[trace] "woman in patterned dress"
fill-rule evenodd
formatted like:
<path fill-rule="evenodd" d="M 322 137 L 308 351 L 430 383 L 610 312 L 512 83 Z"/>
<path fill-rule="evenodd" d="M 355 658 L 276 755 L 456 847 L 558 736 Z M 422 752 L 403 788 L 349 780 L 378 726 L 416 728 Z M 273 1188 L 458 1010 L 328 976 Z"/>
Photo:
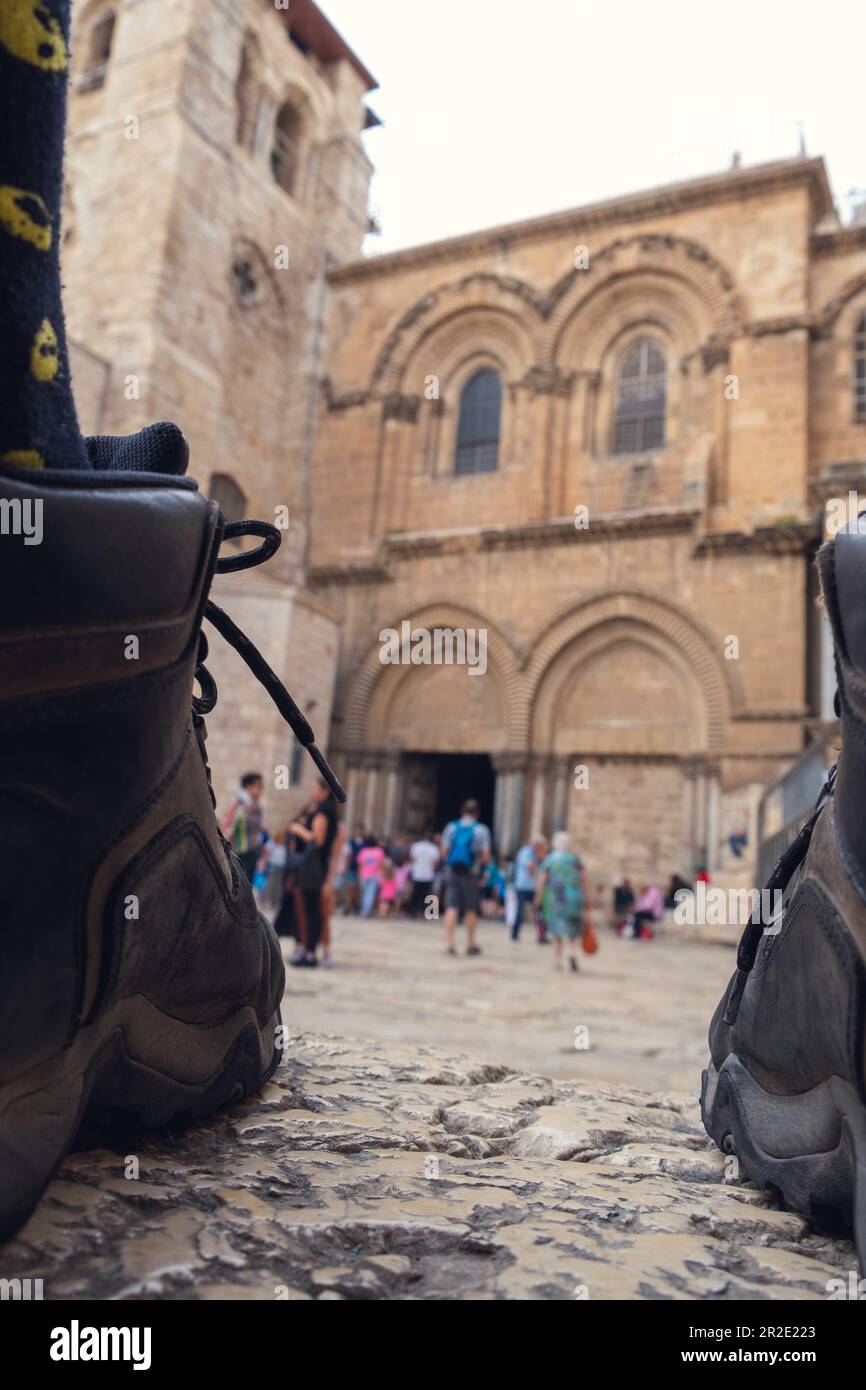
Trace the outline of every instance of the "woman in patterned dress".
<path fill-rule="evenodd" d="M 540 906 L 548 936 L 554 943 L 554 969 L 562 969 L 563 942 L 568 941 L 569 966 L 572 972 L 578 972 L 577 943 L 589 919 L 589 898 L 585 869 L 579 856 L 571 848 L 569 835 L 565 830 L 553 835 L 551 851 L 541 863 L 535 890 L 535 903 Z"/>

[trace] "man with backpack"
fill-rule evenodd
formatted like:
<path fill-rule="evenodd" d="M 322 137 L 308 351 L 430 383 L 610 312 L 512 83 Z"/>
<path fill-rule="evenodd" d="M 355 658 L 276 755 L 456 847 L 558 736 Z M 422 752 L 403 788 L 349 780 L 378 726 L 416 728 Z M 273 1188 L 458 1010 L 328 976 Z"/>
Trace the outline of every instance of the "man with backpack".
<path fill-rule="evenodd" d="M 478 820 L 480 808 L 477 801 L 471 799 L 464 802 L 459 819 L 449 823 L 443 832 L 441 851 L 445 866 L 445 917 L 446 949 L 449 955 L 457 955 L 454 943 L 457 920 L 465 920 L 467 931 L 467 956 L 480 955 L 480 950 L 475 941 L 479 900 L 479 875 L 481 867 L 489 860 L 491 851 L 491 836 L 488 827 Z"/>

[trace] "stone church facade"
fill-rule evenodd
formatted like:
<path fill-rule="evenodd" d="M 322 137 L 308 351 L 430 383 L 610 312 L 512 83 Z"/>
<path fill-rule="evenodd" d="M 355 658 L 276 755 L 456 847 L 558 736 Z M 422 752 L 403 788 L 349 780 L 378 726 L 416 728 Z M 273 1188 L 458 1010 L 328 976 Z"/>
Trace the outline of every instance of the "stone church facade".
<path fill-rule="evenodd" d="M 272 518 L 283 505 L 292 517 L 278 567 L 222 580 L 218 598 L 259 643 L 307 711 L 349 785 L 350 816 L 384 832 L 425 830 L 476 790 L 504 853 L 532 829 L 571 828 L 597 882 L 689 872 L 699 859 L 723 869 L 726 833 L 753 824 L 757 796 L 832 718 L 826 644 L 811 569 L 823 502 L 866 483 L 866 228 L 839 225 L 821 159 L 803 158 L 739 170 L 365 260 L 369 163 L 360 135 L 376 119 L 364 103 L 375 81 L 310 0 L 294 0 L 288 12 L 259 0 L 196 6 L 192 0 L 91 0 L 77 7 L 64 268 L 75 381 L 85 427 L 122 434 L 153 418 L 176 418 L 192 441 L 192 471 L 228 510 Z M 291 761 L 284 734 L 233 659 L 213 652 L 222 701 L 208 725 L 221 803 L 239 770 Z M 384 663 L 381 633 L 484 634 L 485 665 Z M 271 823 L 289 806 L 269 792 Z"/>
<path fill-rule="evenodd" d="M 440 780 L 461 770 L 449 755 L 487 755 L 495 778 L 488 800 L 499 846 L 510 851 L 529 830 L 570 827 L 597 881 L 689 874 L 698 861 L 726 870 L 726 835 L 753 826 L 756 800 L 832 715 L 826 680 L 826 642 L 811 575 L 822 501 L 862 482 L 866 459 L 863 364 L 866 317 L 866 229 L 839 227 L 821 159 L 802 158 L 723 174 L 335 268 L 329 274 L 327 377 L 316 445 L 311 581 L 342 619 L 334 736 L 359 816 L 378 826 L 416 830 L 444 810 Z M 483 679 L 456 665 L 382 664 L 379 632 L 408 620 L 414 629 L 485 629 L 489 662 Z"/>

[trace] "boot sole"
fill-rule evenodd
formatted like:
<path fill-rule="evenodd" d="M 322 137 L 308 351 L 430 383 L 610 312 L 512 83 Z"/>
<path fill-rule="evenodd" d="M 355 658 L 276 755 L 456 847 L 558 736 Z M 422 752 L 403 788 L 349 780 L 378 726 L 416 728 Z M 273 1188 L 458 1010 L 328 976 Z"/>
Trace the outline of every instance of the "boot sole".
<path fill-rule="evenodd" d="M 282 1055 L 277 1043 L 279 1009 L 262 1029 L 252 1008 L 247 1006 L 219 1024 L 208 1027 L 187 1023 L 164 1014 L 141 995 L 121 1000 L 94 1023 L 80 1031 L 70 1048 L 0 1088 L 0 1241 L 7 1239 L 27 1220 L 75 1139 L 86 1113 L 110 1111 L 145 1129 L 202 1118 L 260 1088 L 274 1074 Z"/>
<path fill-rule="evenodd" d="M 821 1229 L 843 1226 L 854 1235 L 861 1270 L 866 1270 L 866 1108 L 852 1085 L 835 1075 L 801 1095 L 779 1095 L 764 1090 L 735 1053 L 731 1053 L 718 1070 L 711 1064 L 702 1074 L 701 1112 L 705 1127 L 722 1152 L 736 1155 L 746 1176 L 760 1185 L 777 1189 L 786 1207 L 806 1217 Z"/>

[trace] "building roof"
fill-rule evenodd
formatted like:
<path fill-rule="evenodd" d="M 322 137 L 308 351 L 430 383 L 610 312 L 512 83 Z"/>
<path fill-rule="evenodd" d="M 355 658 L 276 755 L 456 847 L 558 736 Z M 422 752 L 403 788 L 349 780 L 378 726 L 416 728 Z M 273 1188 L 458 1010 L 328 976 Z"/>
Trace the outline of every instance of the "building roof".
<path fill-rule="evenodd" d="M 499 244 L 582 231 L 594 225 L 618 221 L 636 221 L 710 203 L 743 198 L 777 188 L 801 185 L 808 187 L 812 206 L 812 228 L 835 208 L 823 158 L 802 156 L 749 167 L 742 167 L 661 186 L 525 220 L 497 226 L 350 262 L 330 269 L 328 279 L 337 284 L 450 257 L 484 253 Z"/>
<path fill-rule="evenodd" d="M 344 60 L 350 63 L 365 82 L 365 91 L 375 90 L 378 86 L 377 81 L 315 3 L 311 0 L 291 0 L 290 7 L 276 11 L 282 17 L 288 31 L 296 36 L 304 47 L 313 53 L 325 63 Z"/>

